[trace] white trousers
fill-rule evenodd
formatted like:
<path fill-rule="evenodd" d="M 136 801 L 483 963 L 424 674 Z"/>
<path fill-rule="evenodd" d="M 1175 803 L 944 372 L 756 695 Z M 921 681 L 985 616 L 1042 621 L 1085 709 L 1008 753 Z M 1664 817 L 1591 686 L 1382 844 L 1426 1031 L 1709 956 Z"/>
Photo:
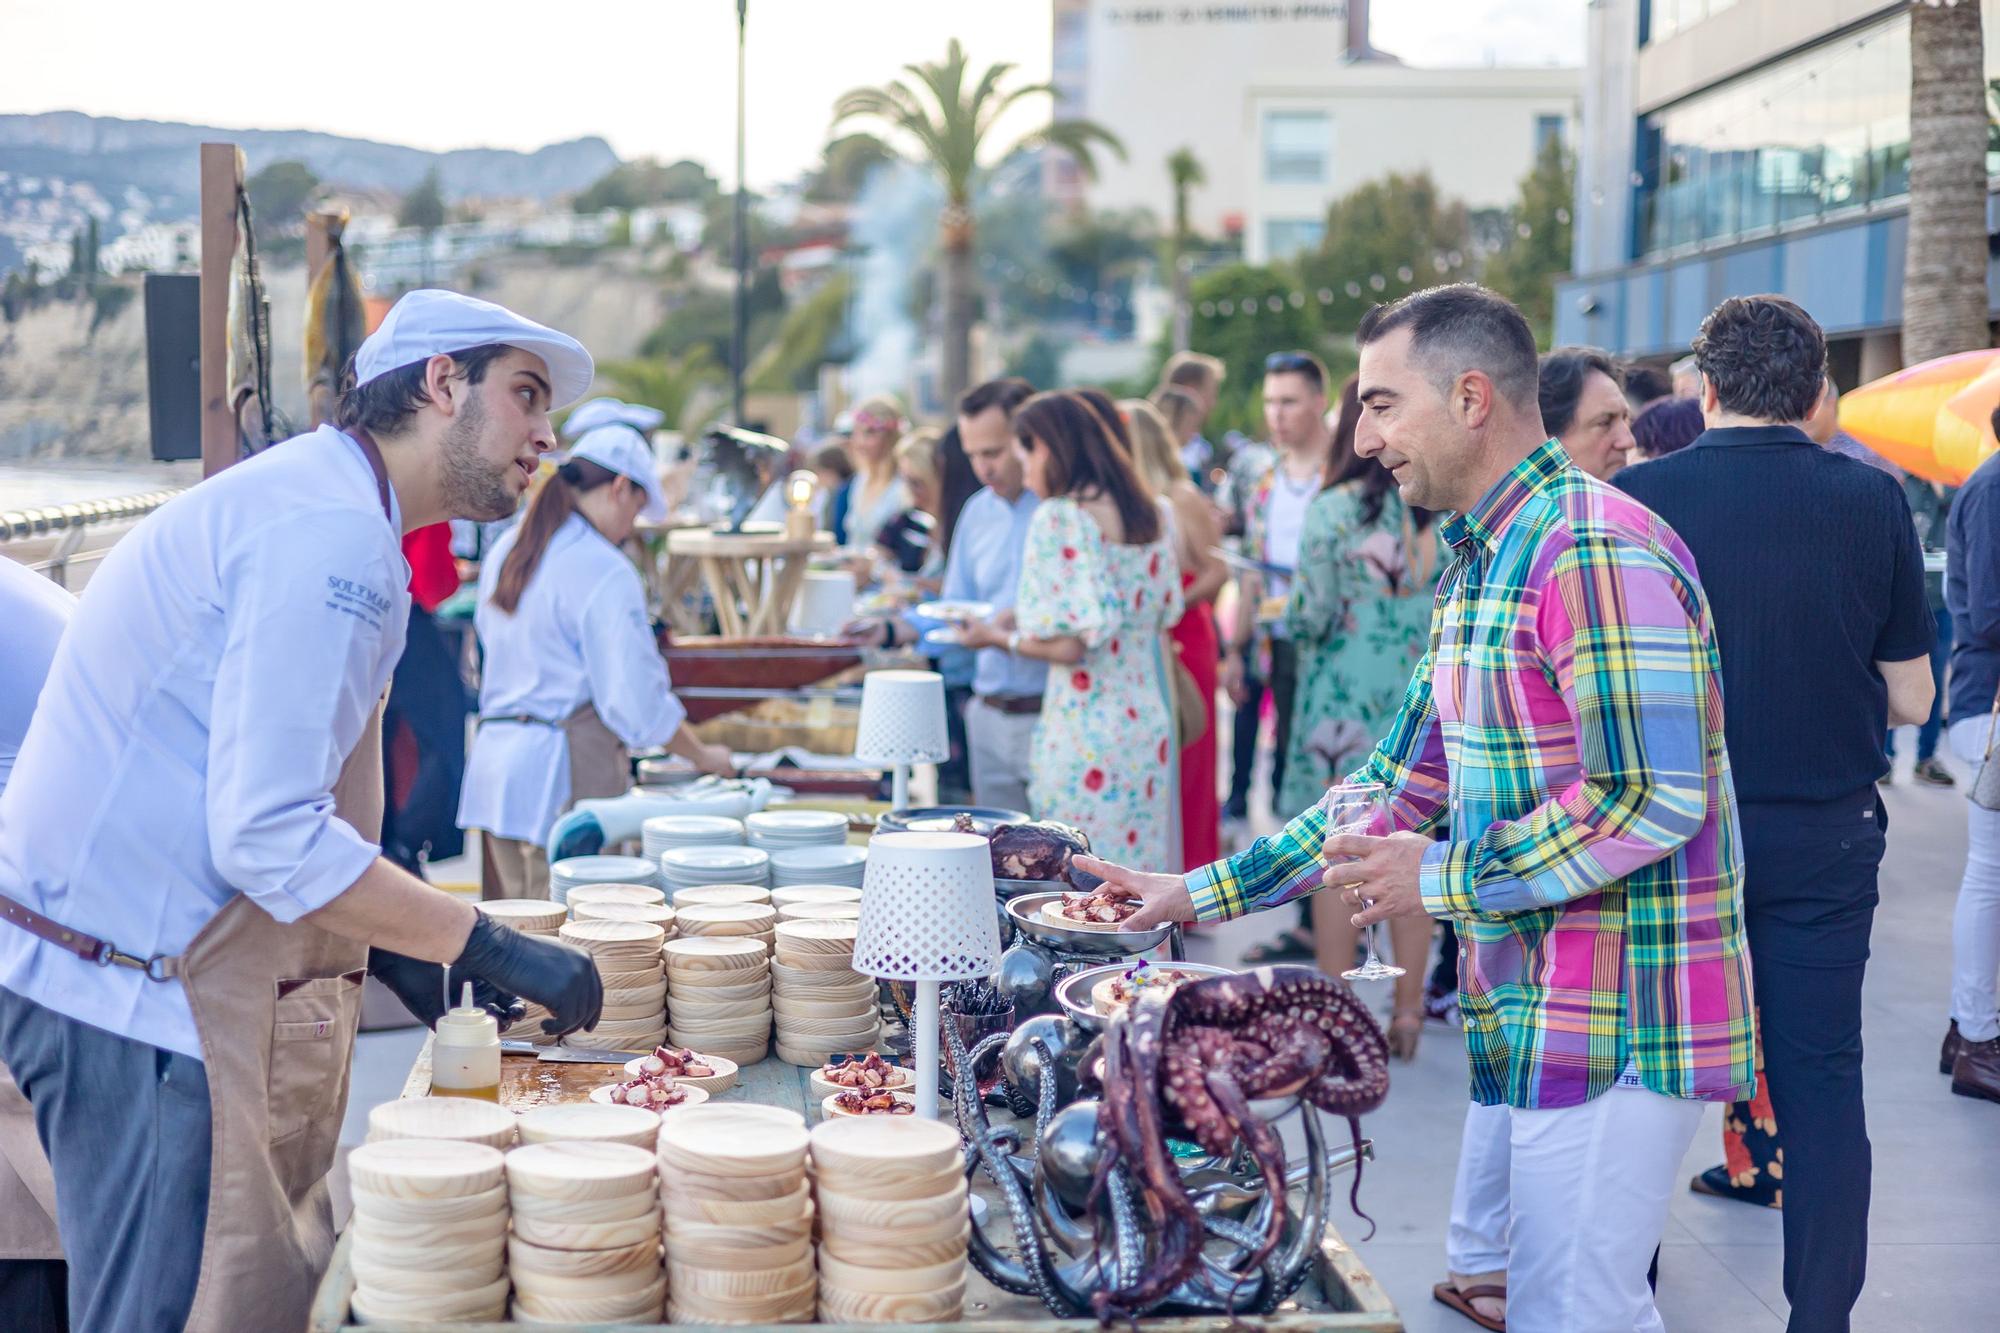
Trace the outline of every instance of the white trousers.
<path fill-rule="evenodd" d="M 1540 1111 L 1472 1105 L 1465 1124 L 1447 1242 L 1448 1267 L 1459 1274 L 1507 1271 L 1509 1333 L 1655 1333 L 1664 1328 L 1646 1279 L 1651 1257 L 1662 1236 L 1680 1164 L 1701 1121 L 1704 1103 L 1659 1095 L 1643 1088 L 1617 1087 L 1580 1106 Z"/>
<path fill-rule="evenodd" d="M 969 770 L 974 803 L 978 805 L 1029 812 L 1027 792 L 1033 741 L 1040 714 L 1006 714 L 974 698 L 966 702 L 965 720 Z"/>
<path fill-rule="evenodd" d="M 1953 964 L 1951 1012 L 1965 1041 L 1986 1041 L 2000 1035 L 2000 1001 L 1996 1001 L 1996 976 L 2000 974 L 2000 811 L 1989 811 L 1967 800 L 1965 804 L 1968 816 L 1967 856 L 1953 918 Z M 1949 730 L 1949 743 L 1956 756 L 1973 767 L 1975 778 L 1982 762 L 1990 721 L 1987 715 L 1956 721 Z"/>

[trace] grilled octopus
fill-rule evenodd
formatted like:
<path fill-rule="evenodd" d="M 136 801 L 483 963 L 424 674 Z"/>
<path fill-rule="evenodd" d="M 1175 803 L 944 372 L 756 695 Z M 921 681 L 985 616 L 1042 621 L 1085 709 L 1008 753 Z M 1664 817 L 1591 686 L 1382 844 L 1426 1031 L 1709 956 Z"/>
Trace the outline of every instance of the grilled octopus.
<path fill-rule="evenodd" d="M 1285 1151 L 1277 1130 L 1250 1108 L 1254 1099 L 1299 1095 L 1321 1110 L 1346 1117 L 1358 1145 L 1360 1115 L 1379 1107 L 1389 1088 L 1387 1039 L 1371 1014 L 1346 985 L 1306 966 L 1279 966 L 1185 984 L 1165 996 L 1143 996 L 1110 1022 L 1105 1035 L 1099 1132 L 1106 1149 L 1099 1163 L 1097 1189 L 1121 1161 L 1129 1167 L 1159 1240 L 1159 1260 L 1127 1287 L 1097 1292 L 1092 1301 L 1101 1320 L 1133 1319 L 1174 1291 L 1200 1264 L 1205 1228 L 1165 1142 L 1170 1134 L 1191 1138 L 1212 1155 L 1225 1155 L 1240 1138 L 1258 1167 L 1273 1206 L 1258 1248 L 1237 1272 L 1252 1276 L 1279 1244 L 1288 1215 Z M 1350 1201 L 1358 1215 L 1359 1163 Z"/>

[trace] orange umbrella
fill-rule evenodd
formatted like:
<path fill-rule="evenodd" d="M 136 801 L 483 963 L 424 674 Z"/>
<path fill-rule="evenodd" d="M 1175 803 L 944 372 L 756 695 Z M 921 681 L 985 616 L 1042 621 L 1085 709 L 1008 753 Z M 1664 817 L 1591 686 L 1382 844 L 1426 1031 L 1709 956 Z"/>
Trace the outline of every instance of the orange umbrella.
<path fill-rule="evenodd" d="M 1998 449 L 1990 418 L 2000 403 L 2000 348 L 1951 355 L 1910 367 L 1842 395 L 1839 408 L 1839 426 L 1888 460 L 1921 477 L 1951 485 L 1962 484 L 1983 459 Z"/>

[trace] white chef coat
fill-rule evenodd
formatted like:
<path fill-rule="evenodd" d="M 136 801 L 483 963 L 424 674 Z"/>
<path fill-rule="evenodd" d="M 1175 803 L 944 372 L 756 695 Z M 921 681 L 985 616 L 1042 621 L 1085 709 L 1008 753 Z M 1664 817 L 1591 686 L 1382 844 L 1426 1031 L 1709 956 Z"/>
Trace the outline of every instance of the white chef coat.
<path fill-rule="evenodd" d="M 0 652 L 0 792 L 5 788 L 60 638 L 76 604 L 76 598 L 53 581 L 12 560 L 0 556 Z"/>
<path fill-rule="evenodd" d="M 483 718 L 467 760 L 458 823 L 542 847 L 570 799 L 569 757 L 561 723 L 585 703 L 592 703 L 607 728 L 633 750 L 666 744 L 685 719 L 646 613 L 642 581 L 631 561 L 580 514 L 572 514 L 554 535 L 512 614 L 501 610 L 491 598 L 520 528 L 507 533 L 483 561 L 475 623 L 484 653 L 479 713 Z M 499 720 L 510 717 L 532 717 L 557 726 Z"/>
<path fill-rule="evenodd" d="M 403 649 L 410 600 L 398 518 L 384 518 L 373 474 L 357 444 L 329 426 L 232 467 L 175 498 L 137 525 L 106 557 L 68 626 L 0 808 L 0 890 L 48 917 L 140 956 L 181 954 L 213 916 L 242 892 L 282 923 L 299 919 L 354 885 L 380 850 L 332 812 L 332 786 L 368 721 Z M 118 967 L 100 967 L 11 926 L 0 925 L 0 985 L 47 1008 L 121 1036 L 201 1059 L 197 1032 L 182 986 Z"/>

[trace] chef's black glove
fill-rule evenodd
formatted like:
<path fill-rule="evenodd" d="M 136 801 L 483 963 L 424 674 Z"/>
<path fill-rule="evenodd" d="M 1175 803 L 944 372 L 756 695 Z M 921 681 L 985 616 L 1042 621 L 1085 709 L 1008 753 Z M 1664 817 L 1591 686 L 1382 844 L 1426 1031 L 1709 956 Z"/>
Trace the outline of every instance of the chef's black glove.
<path fill-rule="evenodd" d="M 523 934 L 480 914 L 458 959 L 453 964 L 454 975 L 482 978 L 500 989 L 545 1006 L 553 1016 L 541 1024 L 545 1032 L 556 1036 L 596 1027 L 603 1005 L 602 980 L 591 956 L 565 944 Z"/>
<path fill-rule="evenodd" d="M 435 1028 L 436 1023 L 457 1001 L 464 982 L 471 981 L 474 986 L 474 1003 L 494 1016 L 502 1032 L 521 1018 L 526 1009 L 516 996 L 505 993 L 480 976 L 455 972 L 448 986 L 443 966 L 371 946 L 367 967 L 369 974 L 382 981 L 426 1027 Z"/>

